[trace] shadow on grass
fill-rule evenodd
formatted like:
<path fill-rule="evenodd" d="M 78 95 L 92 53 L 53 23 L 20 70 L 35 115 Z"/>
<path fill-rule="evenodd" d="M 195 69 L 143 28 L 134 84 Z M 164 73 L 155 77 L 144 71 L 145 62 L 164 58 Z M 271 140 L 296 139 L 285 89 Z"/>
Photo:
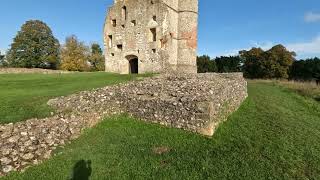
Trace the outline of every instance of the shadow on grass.
<path fill-rule="evenodd" d="M 319 102 L 320 102 L 320 97 L 315 97 L 315 100 Z"/>
<path fill-rule="evenodd" d="M 86 161 L 84 160 L 80 160 L 75 164 L 73 168 L 72 173 L 70 180 L 89 180 L 92 173 L 91 160 Z"/>

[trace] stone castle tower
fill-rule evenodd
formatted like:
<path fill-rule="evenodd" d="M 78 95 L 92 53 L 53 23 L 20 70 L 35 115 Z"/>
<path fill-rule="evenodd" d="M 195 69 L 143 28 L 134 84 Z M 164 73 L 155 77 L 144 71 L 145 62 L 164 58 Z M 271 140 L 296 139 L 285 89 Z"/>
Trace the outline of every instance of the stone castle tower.
<path fill-rule="evenodd" d="M 197 73 L 196 61 L 198 16 L 198 0 L 114 0 L 114 5 L 108 9 L 108 14 L 106 18 L 104 30 L 104 36 L 106 63 L 106 71 L 124 74 L 135 73 L 159 73 L 166 72 Z"/>

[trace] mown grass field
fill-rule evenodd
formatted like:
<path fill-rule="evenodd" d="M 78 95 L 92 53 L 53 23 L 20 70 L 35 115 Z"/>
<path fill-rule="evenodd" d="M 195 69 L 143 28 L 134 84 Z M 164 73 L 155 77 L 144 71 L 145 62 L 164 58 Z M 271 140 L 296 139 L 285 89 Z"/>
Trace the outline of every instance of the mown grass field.
<path fill-rule="evenodd" d="M 53 74 L 49 75 L 43 74 L 10 74 L 0 75 L 0 124 L 22 121 L 32 118 L 42 118 L 50 115 L 53 110 L 46 104 L 48 100 L 55 97 L 67 95 L 81 91 L 88 90 L 131 80 L 135 79 L 137 76 L 111 74 L 99 72 L 97 73 L 85 73 L 63 74 Z"/>
<path fill-rule="evenodd" d="M 1 179 L 7 180 L 44 179 L 48 180 L 67 179 L 73 174 L 84 177 L 90 176 L 91 179 L 233 179 L 320 179 L 320 104 L 313 99 L 304 97 L 292 91 L 267 82 L 249 81 L 249 97 L 238 110 L 224 123 L 220 126 L 213 138 L 209 138 L 176 129 L 170 129 L 157 125 L 140 122 L 124 116 L 109 118 L 99 124 L 95 128 L 89 129 L 79 138 L 63 149 L 58 150 L 56 156 L 40 165 L 30 168 L 23 173 L 13 173 Z M 162 154 L 158 154 L 153 151 L 157 147 L 168 150 Z M 90 167 L 86 162 L 90 161 Z"/>

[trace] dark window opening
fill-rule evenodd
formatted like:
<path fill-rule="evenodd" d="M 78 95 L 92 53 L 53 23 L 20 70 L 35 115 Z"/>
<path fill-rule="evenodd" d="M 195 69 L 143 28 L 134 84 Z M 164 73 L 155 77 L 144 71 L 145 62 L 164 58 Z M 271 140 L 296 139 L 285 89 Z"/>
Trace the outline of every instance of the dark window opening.
<path fill-rule="evenodd" d="M 153 29 L 150 29 L 151 34 L 152 38 L 151 36 L 152 39 L 150 39 L 154 42 L 155 42 L 157 37 L 156 32 L 156 28 L 151 28 Z"/>
<path fill-rule="evenodd" d="M 113 53 L 109 54 L 113 57 L 116 55 Z"/>
<path fill-rule="evenodd" d="M 117 26 L 117 23 L 115 19 L 113 19 L 112 22 L 112 26 L 115 27 Z"/>
<path fill-rule="evenodd" d="M 137 58 L 133 58 L 135 59 L 131 59 L 129 62 L 129 64 L 130 68 L 129 66 L 130 74 L 138 74 L 139 73 L 138 64 L 138 59 Z"/>
<path fill-rule="evenodd" d="M 154 15 L 152 19 L 155 21 L 157 21 L 157 17 L 155 16 Z"/>
<path fill-rule="evenodd" d="M 136 20 L 132 20 L 131 22 L 133 26 L 136 26 Z"/>
<path fill-rule="evenodd" d="M 124 45 L 120 44 L 118 45 L 117 46 L 118 50 L 122 51 L 123 50 L 123 46 Z"/>
<path fill-rule="evenodd" d="M 152 52 L 155 53 L 156 53 L 156 49 L 152 49 Z"/>

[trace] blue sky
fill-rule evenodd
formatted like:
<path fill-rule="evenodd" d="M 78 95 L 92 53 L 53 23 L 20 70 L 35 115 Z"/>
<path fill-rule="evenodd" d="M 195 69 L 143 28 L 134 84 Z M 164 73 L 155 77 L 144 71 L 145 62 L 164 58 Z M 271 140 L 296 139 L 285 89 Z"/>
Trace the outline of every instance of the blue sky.
<path fill-rule="evenodd" d="M 267 49 L 274 45 L 280 43 L 286 45 L 291 50 L 297 52 L 298 58 L 302 58 L 320 56 L 320 0 L 208 0 L 200 0 L 199 15 L 199 42 L 198 55 L 207 54 L 211 56 L 232 55 L 243 49 L 248 49 L 254 46 L 258 46 Z M 81 40 L 87 43 L 97 42 L 102 44 L 102 34 L 104 20 L 106 13 L 106 8 L 112 4 L 114 0 L 5 0 L 1 0 L 1 4 L 0 17 L 1 21 L 0 32 L 0 51 L 8 49 L 13 38 L 24 22 L 30 19 L 38 19 L 47 23 L 53 31 L 55 36 L 63 43 L 66 36 L 74 34 Z"/>

